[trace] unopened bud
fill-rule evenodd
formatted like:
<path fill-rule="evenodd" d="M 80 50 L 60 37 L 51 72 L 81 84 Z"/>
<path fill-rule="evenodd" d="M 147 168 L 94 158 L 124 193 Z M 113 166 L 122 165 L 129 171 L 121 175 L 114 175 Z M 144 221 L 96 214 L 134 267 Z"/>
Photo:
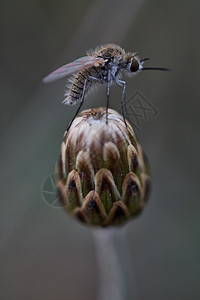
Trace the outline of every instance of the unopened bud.
<path fill-rule="evenodd" d="M 75 118 L 70 128 L 64 135 L 64 139 L 61 148 L 61 155 L 57 167 L 59 176 L 58 181 L 58 188 L 60 192 L 60 197 L 64 207 L 80 220 L 88 224 L 104 226 L 115 225 L 121 224 L 131 218 L 137 215 L 142 209 L 147 199 L 149 193 L 150 179 L 148 172 L 148 165 L 146 157 L 136 139 L 135 133 L 127 120 L 127 128 L 122 117 L 117 112 L 111 109 L 108 110 L 108 126 L 106 123 L 106 108 L 93 109 L 85 110 Z"/>

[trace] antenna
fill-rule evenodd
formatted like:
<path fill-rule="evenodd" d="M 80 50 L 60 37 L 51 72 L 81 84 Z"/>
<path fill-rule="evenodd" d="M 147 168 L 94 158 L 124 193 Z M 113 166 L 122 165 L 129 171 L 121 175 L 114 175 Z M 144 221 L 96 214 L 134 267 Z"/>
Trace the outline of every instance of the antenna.
<path fill-rule="evenodd" d="M 171 69 L 160 67 L 145 67 L 140 70 L 152 70 L 165 71 L 171 71 Z"/>

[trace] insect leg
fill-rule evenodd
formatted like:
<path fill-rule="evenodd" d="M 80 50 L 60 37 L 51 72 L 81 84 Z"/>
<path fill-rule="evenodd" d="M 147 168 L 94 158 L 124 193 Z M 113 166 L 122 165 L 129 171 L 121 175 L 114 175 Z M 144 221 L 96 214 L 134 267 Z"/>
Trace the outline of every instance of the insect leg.
<path fill-rule="evenodd" d="M 84 101 L 85 91 L 86 93 L 86 87 L 88 79 L 88 78 L 87 76 L 84 82 L 83 90 L 80 102 L 80 104 L 74 116 L 70 122 L 68 126 L 66 131 L 68 131 L 70 129 L 71 125 L 78 114 L 82 105 Z"/>
<path fill-rule="evenodd" d="M 124 106 L 125 96 L 126 84 L 128 84 L 124 81 L 117 79 L 115 79 L 115 81 L 116 85 L 117 85 L 122 88 L 122 92 L 121 103 L 121 108 L 124 122 L 126 126 L 127 129 L 127 125 L 125 117 Z"/>
<path fill-rule="evenodd" d="M 91 76 L 89 76 L 87 77 L 93 80 L 97 81 L 101 83 L 103 83 L 101 79 Z"/>
<path fill-rule="evenodd" d="M 108 126 L 108 112 L 109 104 L 110 90 L 110 85 L 111 77 L 111 73 L 112 72 L 108 71 L 107 84 L 107 99 L 106 114 L 106 123 Z"/>

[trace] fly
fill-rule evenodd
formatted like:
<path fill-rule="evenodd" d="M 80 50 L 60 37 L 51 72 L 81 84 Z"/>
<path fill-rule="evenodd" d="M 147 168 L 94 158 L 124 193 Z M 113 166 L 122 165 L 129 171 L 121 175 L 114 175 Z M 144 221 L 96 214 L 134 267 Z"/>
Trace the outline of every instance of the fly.
<path fill-rule="evenodd" d="M 126 81 L 121 80 L 121 72 L 124 71 L 129 74 L 138 72 L 141 70 L 159 70 L 166 71 L 166 68 L 154 67 L 144 68 L 142 64 L 150 58 L 144 58 L 140 60 L 136 53 L 127 53 L 119 46 L 112 44 L 98 47 L 93 51 L 88 51 L 86 56 L 80 58 L 55 70 L 43 79 L 44 83 L 52 82 L 66 77 L 73 74 L 68 89 L 65 94 L 63 104 L 74 105 L 78 102 L 80 103 L 75 115 L 69 125 L 67 130 L 69 129 L 72 123 L 79 112 L 84 101 L 86 93 L 90 91 L 92 87 L 98 83 L 107 84 L 106 93 L 107 98 L 106 115 L 106 124 L 108 124 L 108 112 L 110 93 L 110 86 L 114 83 L 122 89 L 121 104 L 121 108 L 124 121 L 127 127 L 124 111 L 124 104 L 126 85 Z"/>

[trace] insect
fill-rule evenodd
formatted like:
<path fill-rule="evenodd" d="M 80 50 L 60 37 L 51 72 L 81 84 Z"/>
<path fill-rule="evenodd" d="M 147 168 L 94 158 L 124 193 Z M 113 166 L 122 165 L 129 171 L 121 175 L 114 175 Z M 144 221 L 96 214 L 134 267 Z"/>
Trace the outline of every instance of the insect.
<path fill-rule="evenodd" d="M 133 75 L 141 70 L 169 70 L 165 68 L 155 67 L 145 68 L 142 64 L 150 58 L 144 58 L 140 60 L 136 53 L 126 53 L 119 45 L 109 44 L 96 48 L 93 52 L 92 50 L 87 52 L 87 56 L 82 57 L 55 70 L 42 80 L 46 83 L 55 81 L 66 77 L 70 75 L 74 74 L 70 81 L 69 87 L 64 96 L 63 104 L 74 105 L 78 102 L 80 103 L 75 115 L 69 125 L 67 130 L 69 129 L 72 123 L 79 112 L 84 100 L 86 93 L 90 91 L 92 87 L 98 83 L 102 84 L 107 83 L 106 93 L 107 97 L 106 124 L 108 124 L 108 112 L 110 93 L 110 87 L 113 83 L 122 88 L 121 104 L 121 108 L 124 121 L 127 127 L 124 111 L 124 103 L 126 86 L 127 82 L 121 79 L 122 71 Z"/>

